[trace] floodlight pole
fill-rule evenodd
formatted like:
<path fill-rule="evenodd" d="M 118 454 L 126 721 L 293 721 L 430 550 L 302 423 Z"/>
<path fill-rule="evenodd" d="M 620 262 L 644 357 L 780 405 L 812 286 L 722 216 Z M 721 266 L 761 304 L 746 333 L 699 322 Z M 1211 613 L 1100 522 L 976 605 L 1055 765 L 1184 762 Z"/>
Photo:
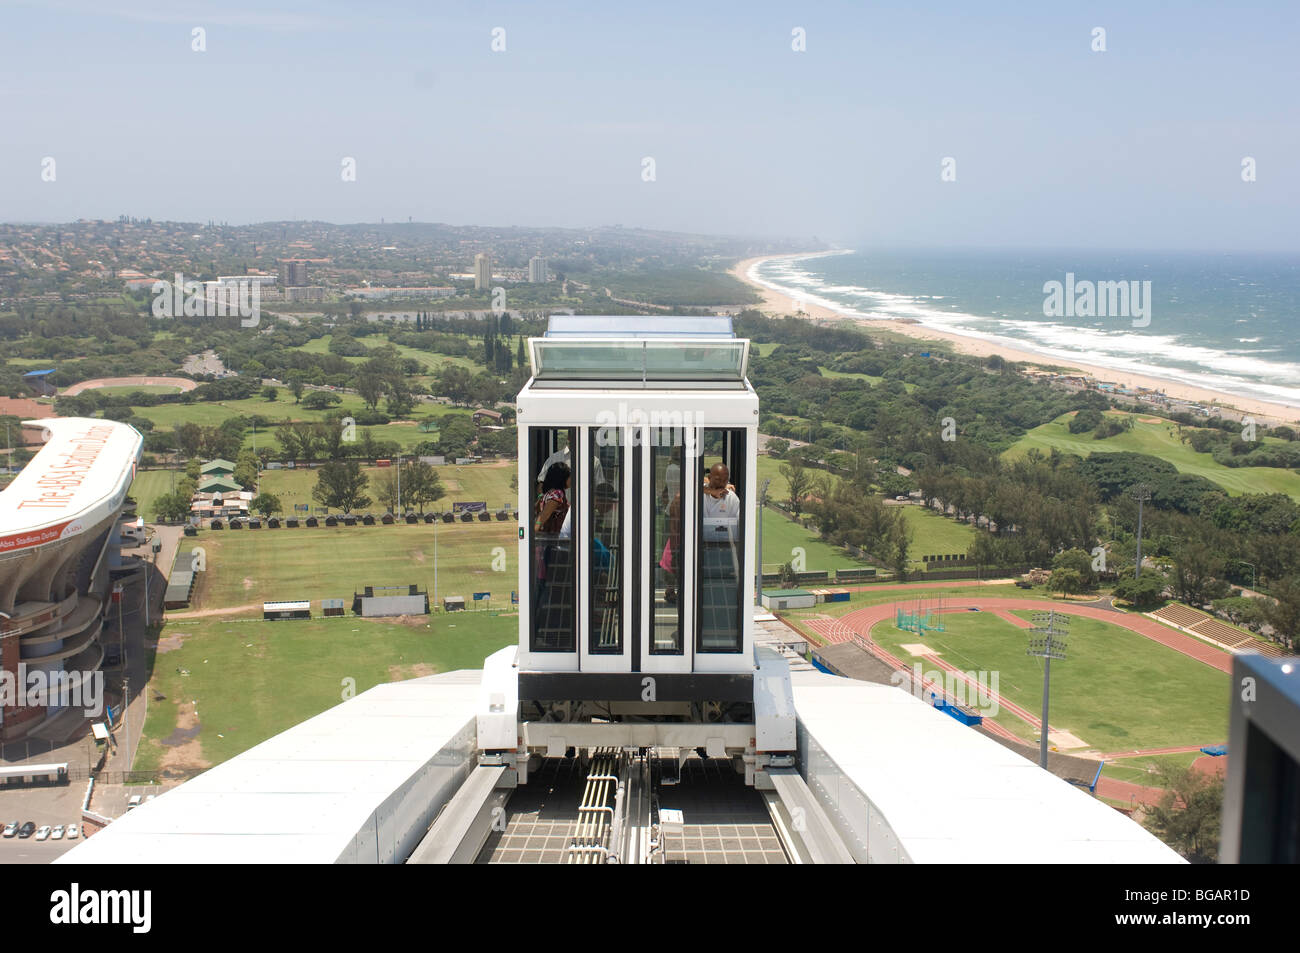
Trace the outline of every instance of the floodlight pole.
<path fill-rule="evenodd" d="M 1032 631 L 1043 634 L 1044 638 L 1040 640 L 1031 640 L 1027 655 L 1043 657 L 1044 661 L 1044 680 L 1040 735 L 1039 763 L 1041 768 L 1047 769 L 1048 763 L 1049 729 L 1050 661 L 1054 658 L 1063 660 L 1065 656 L 1065 632 L 1057 627 L 1058 621 L 1055 616 L 1055 610 L 1050 610 L 1046 613 L 1037 615 L 1033 621 L 1046 624 L 1037 626 Z M 1069 620 L 1061 620 L 1063 626 Z"/>
<path fill-rule="evenodd" d="M 1132 489 L 1133 497 L 1138 503 L 1139 509 L 1136 548 L 1136 562 L 1135 579 L 1139 579 L 1142 563 L 1141 547 L 1143 520 L 1143 503 L 1151 499 L 1151 491 L 1148 485 L 1139 482 Z"/>

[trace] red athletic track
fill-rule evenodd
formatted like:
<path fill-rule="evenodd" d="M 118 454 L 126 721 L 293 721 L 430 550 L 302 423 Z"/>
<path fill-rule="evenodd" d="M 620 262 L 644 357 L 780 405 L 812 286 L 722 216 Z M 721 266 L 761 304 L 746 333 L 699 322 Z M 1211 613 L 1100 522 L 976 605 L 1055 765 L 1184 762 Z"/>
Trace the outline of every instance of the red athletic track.
<path fill-rule="evenodd" d="M 945 613 L 975 608 L 993 613 L 1000 618 L 1020 628 L 1031 628 L 1030 623 L 1012 614 L 1012 610 L 1044 611 L 1049 610 L 1091 618 L 1121 626 L 1222 671 L 1231 672 L 1231 655 L 1144 617 L 1074 604 L 1022 599 L 962 597 L 959 605 L 944 605 Z M 893 619 L 900 603 L 888 603 L 857 610 L 839 618 L 803 619 L 803 623 L 830 643 L 843 643 L 858 640 L 873 654 L 896 670 L 909 672 L 911 667 L 874 642 L 870 634 L 876 624 Z M 1037 730 L 1041 731 L 1041 720 L 1021 706 L 999 696 L 995 702 Z M 1199 750 L 1200 745 L 1105 754 L 1101 759 L 1110 760 L 1119 757 L 1167 754 Z M 925 656 L 928 661 L 970 683 L 956 666 L 936 656 Z M 1021 740 L 991 719 L 984 722 L 989 729 L 1006 737 Z M 1122 797 L 1151 790 L 1138 785 L 1126 785 L 1133 790 L 1108 796 Z M 890 588 L 908 588 L 907 583 Z"/>
<path fill-rule="evenodd" d="M 1076 604 L 1040 600 L 1005 598 L 960 597 L 959 604 L 945 606 L 946 612 L 974 608 L 999 614 L 1013 610 L 1043 611 L 1052 610 L 1068 615 L 1077 615 L 1117 625 L 1139 634 L 1226 673 L 1230 673 L 1232 655 L 1145 617 Z M 868 607 L 849 613 L 835 621 L 849 633 L 842 637 L 826 636 L 833 642 L 849 641 L 853 634 L 869 640 L 872 627 L 878 623 L 894 618 L 898 604 L 891 603 Z"/>

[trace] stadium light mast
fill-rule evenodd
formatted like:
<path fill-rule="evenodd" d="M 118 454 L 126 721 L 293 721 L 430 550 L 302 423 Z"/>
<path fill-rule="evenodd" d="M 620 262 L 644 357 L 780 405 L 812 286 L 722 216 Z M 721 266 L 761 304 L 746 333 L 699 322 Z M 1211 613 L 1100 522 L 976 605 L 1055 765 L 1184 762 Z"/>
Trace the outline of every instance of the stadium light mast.
<path fill-rule="evenodd" d="M 1044 679 L 1040 737 L 1040 767 L 1046 769 L 1048 761 L 1049 724 L 1050 661 L 1054 659 L 1065 660 L 1068 619 L 1057 615 L 1054 609 L 1047 612 L 1035 613 L 1033 619 L 1035 626 L 1031 631 L 1040 634 L 1042 638 L 1031 638 L 1027 651 L 1028 655 L 1044 658 Z"/>
<path fill-rule="evenodd" d="M 1143 519 L 1143 504 L 1152 498 L 1151 488 L 1145 483 L 1137 483 L 1131 489 L 1132 497 L 1139 505 L 1136 550 L 1136 562 L 1135 579 L 1140 578 L 1142 562 L 1141 548 Z"/>

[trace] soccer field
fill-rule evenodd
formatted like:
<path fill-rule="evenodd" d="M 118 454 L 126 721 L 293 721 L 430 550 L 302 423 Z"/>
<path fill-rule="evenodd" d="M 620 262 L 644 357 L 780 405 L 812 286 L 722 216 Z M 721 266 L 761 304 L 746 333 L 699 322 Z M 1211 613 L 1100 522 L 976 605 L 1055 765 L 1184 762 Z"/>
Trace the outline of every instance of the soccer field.
<path fill-rule="evenodd" d="M 1098 751 L 1111 751 L 1220 743 L 1227 739 L 1229 676 L 1116 625 L 1076 616 L 1070 619 L 1067 658 L 1052 665 L 1050 722 L 1053 728 L 1067 730 Z M 891 622 L 876 625 L 872 638 L 905 662 L 922 661 L 900 646 L 921 642 L 963 671 L 998 672 L 998 693 L 1037 714 L 1041 711 L 1043 671 L 1042 659 L 1026 655 L 1029 633 L 988 612 L 945 613 L 946 631 L 918 634 L 897 629 Z M 1037 740 L 1037 732 L 1005 710 L 994 720 L 1027 741 Z M 1028 619 L 1033 613 L 1018 611 L 1013 614 Z"/>
<path fill-rule="evenodd" d="M 261 602 L 344 598 L 350 608 L 352 595 L 366 586 L 415 585 L 435 596 L 462 595 L 470 605 L 473 592 L 492 592 L 490 604 L 497 608 L 510 605 L 511 592 L 518 589 L 516 523 L 491 521 L 487 523 L 415 524 L 279 529 L 203 531 L 196 537 L 183 537 L 182 556 L 198 548 L 207 567 L 197 584 L 192 610 L 243 608 L 242 616 L 261 616 Z M 435 587 L 435 534 L 436 538 L 436 592 Z"/>

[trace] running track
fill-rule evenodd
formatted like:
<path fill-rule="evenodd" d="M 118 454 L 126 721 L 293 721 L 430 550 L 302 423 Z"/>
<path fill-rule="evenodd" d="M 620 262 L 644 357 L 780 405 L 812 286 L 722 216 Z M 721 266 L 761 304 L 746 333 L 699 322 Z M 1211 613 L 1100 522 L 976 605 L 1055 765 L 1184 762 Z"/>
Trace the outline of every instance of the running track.
<path fill-rule="evenodd" d="M 1076 615 L 1118 625 L 1226 673 L 1231 673 L 1232 655 L 1145 617 L 1111 611 L 1089 606 L 1051 601 L 997 597 L 984 598 L 978 597 L 960 597 L 959 605 L 945 607 L 947 611 L 958 611 L 970 607 L 993 612 L 1006 620 L 1012 610 L 1044 611 L 1053 610 L 1066 615 Z M 877 623 L 894 619 L 897 605 L 891 603 L 867 607 L 847 614 L 833 621 L 835 626 L 826 627 L 810 624 L 826 620 L 805 620 L 815 632 L 833 642 L 851 641 L 854 634 L 870 642 L 871 630 Z M 1023 620 L 1016 620 L 1016 624 L 1023 626 Z"/>

